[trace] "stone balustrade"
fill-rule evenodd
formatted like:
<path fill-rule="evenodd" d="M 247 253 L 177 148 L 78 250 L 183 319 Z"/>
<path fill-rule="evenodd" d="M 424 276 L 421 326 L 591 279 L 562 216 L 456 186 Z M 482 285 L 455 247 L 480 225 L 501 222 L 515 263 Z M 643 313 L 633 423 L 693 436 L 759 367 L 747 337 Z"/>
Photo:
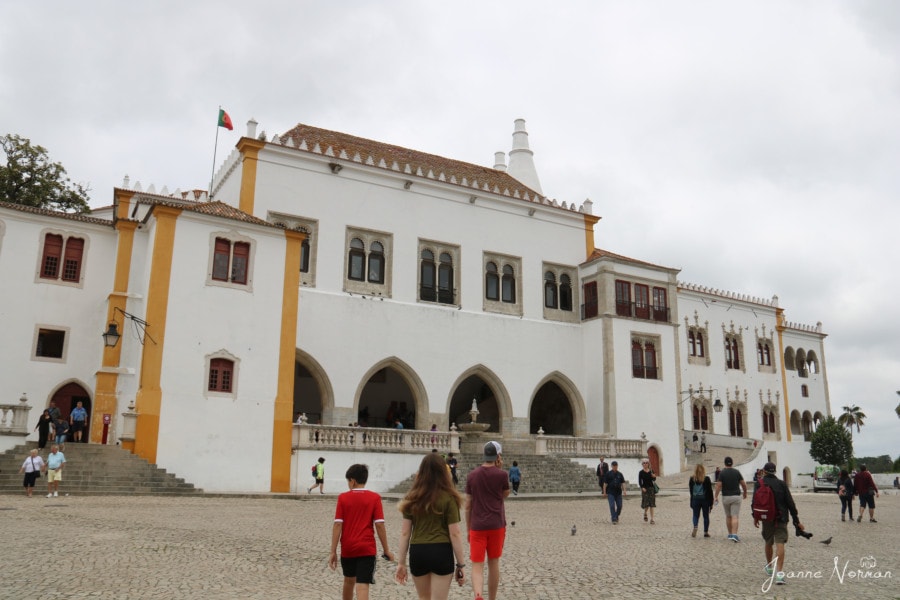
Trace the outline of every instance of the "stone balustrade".
<path fill-rule="evenodd" d="M 549 436 L 538 434 L 536 438 L 535 455 L 553 455 L 583 457 L 595 457 L 599 456 L 618 457 L 639 457 L 646 456 L 647 450 L 647 441 L 639 439 L 635 440 L 607 438 L 597 438 L 562 436 Z"/>
<path fill-rule="evenodd" d="M 8 403 L 0 404 L 0 435 L 15 436 L 27 436 L 30 432 L 28 429 L 28 414 L 32 407 L 27 404 L 27 398 L 24 394 L 16 404 Z"/>
<path fill-rule="evenodd" d="M 381 452 L 387 451 L 408 452 L 421 452 L 435 449 L 443 453 L 459 453 L 459 433 L 454 431 L 448 432 L 421 430 L 319 425 L 304 424 L 294 424 L 292 445 L 294 450 L 311 449 L 346 450 Z"/>

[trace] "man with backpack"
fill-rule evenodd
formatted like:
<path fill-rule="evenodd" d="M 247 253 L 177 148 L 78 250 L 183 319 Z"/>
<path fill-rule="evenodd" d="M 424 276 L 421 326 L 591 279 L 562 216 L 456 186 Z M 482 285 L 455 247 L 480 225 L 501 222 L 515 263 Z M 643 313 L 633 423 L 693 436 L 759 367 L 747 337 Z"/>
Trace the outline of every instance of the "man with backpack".
<path fill-rule="evenodd" d="M 785 555 L 785 545 L 788 539 L 787 523 L 790 516 L 798 532 L 805 530 L 799 519 L 797 509 L 787 485 L 776 477 L 776 464 L 769 462 L 763 467 L 764 475 L 757 483 L 751 505 L 754 518 L 754 525 L 757 529 L 762 521 L 762 536 L 765 541 L 765 551 L 766 561 L 765 572 L 776 585 L 785 585 L 784 561 Z"/>
<path fill-rule="evenodd" d="M 320 494 L 324 494 L 324 467 L 325 457 L 319 457 L 317 463 L 311 467 L 311 473 L 315 480 L 314 485 L 308 488 L 308 494 L 317 487 L 319 488 Z"/>

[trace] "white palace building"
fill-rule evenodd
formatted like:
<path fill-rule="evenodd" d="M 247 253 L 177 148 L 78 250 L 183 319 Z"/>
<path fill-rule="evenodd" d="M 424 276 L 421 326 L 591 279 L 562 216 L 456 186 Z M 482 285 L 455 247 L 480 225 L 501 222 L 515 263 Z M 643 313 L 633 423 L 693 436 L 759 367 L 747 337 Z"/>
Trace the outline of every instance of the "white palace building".
<path fill-rule="evenodd" d="M 423 451 L 466 452 L 488 437 L 503 442 L 505 454 L 556 455 L 594 466 L 599 455 L 632 462 L 647 454 L 662 475 L 686 469 L 686 440 L 702 429 L 711 445 L 751 450 L 745 468 L 773 459 L 787 474 L 812 470 L 808 438 L 819 420 L 830 413 L 822 327 L 789 323 L 777 297 L 757 298 L 682 282 L 678 270 L 616 254 L 596 246 L 594 206 L 560 203 L 543 194 L 523 120 L 517 120 L 510 153 L 496 153 L 493 166 L 481 166 L 301 124 L 266 141 L 253 121 L 214 177 L 212 191 L 169 192 L 126 182 L 113 191 L 113 205 L 79 216 L 0 202 L 0 451 L 36 438 L 36 420 L 52 400 L 65 416 L 81 400 L 90 412 L 89 443 L 120 445 L 208 491 L 295 493 L 309 484 L 309 465 L 326 455 L 329 490 L 343 489 L 346 465 L 365 461 L 373 471 L 369 487 L 382 491 L 413 473 Z"/>

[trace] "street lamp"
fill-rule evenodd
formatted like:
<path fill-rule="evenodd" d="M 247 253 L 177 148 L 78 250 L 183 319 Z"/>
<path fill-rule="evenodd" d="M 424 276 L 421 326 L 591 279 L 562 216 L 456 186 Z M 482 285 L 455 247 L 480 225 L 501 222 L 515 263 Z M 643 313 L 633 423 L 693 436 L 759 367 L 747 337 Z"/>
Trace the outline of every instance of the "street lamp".
<path fill-rule="evenodd" d="M 678 392 L 682 395 L 686 395 L 686 397 L 678 401 L 679 406 L 696 395 L 703 399 L 706 392 L 711 399 L 711 392 L 717 393 L 713 404 L 713 408 L 716 413 L 721 413 L 724 408 L 724 406 L 719 397 L 719 393 L 717 389 L 712 389 L 712 388 L 704 390 L 702 383 L 697 391 L 693 389 L 692 385 L 689 386 L 688 390 Z"/>
<path fill-rule="evenodd" d="M 115 319 L 116 312 L 123 314 L 124 318 L 131 319 L 138 334 L 139 341 L 143 346 L 145 337 L 150 339 L 154 344 L 156 343 L 150 335 L 146 333 L 146 329 L 149 325 L 146 321 L 121 309 L 114 306 L 113 319 L 108 325 L 108 329 L 102 335 L 106 347 L 115 347 L 121 337 L 121 333 L 118 330 L 118 324 Z"/>

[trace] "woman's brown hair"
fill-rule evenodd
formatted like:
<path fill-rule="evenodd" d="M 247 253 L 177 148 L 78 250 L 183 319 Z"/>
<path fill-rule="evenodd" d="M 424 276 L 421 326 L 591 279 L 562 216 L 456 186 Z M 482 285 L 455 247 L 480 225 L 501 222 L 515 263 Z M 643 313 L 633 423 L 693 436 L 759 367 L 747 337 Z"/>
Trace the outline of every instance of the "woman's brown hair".
<path fill-rule="evenodd" d="M 438 500 L 445 494 L 450 495 L 458 506 L 462 506 L 462 498 L 454 486 L 445 460 L 439 453 L 430 453 L 423 458 L 410 490 L 399 504 L 398 508 L 401 513 L 409 513 L 415 516 L 420 516 L 428 513 L 441 514 L 437 506 Z"/>

